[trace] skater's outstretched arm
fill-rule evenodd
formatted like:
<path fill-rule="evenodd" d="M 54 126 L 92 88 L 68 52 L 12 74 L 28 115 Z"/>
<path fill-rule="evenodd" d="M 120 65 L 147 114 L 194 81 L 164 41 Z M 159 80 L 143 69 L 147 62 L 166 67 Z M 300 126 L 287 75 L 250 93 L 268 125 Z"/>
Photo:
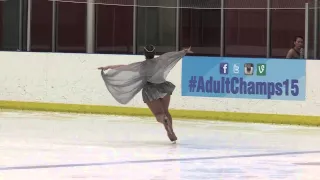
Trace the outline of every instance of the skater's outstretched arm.
<path fill-rule="evenodd" d="M 109 65 L 111 66 L 100 67 L 97 69 L 102 70 L 104 70 L 113 69 L 124 66 L 126 65 Z"/>
<path fill-rule="evenodd" d="M 165 53 L 159 56 L 158 59 L 163 59 L 161 58 L 167 59 L 176 58 L 177 56 L 181 56 L 181 58 L 187 54 L 190 53 L 194 53 L 191 51 L 191 47 L 184 49 L 180 51 L 174 51 Z"/>

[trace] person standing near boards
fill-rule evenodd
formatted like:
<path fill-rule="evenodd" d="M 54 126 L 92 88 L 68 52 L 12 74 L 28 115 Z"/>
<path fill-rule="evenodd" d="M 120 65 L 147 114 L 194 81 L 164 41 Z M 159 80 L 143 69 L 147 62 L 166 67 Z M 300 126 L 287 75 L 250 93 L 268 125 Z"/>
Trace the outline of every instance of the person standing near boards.
<path fill-rule="evenodd" d="M 111 95 L 121 104 L 127 104 L 136 94 L 142 90 L 142 96 L 144 103 L 146 103 L 158 122 L 163 124 L 167 132 L 169 138 L 172 142 L 176 142 L 177 138 L 173 130 L 172 123 L 172 118 L 169 112 L 170 97 L 175 89 L 175 85 L 165 79 L 171 70 L 177 63 L 181 59 L 188 53 L 192 53 L 191 47 L 177 52 L 169 52 L 155 58 L 156 51 L 154 45 L 147 45 L 144 49 L 145 60 L 125 65 L 114 65 L 98 68 L 101 72 L 102 79 Z M 109 70 L 105 73 L 103 72 Z"/>
<path fill-rule="evenodd" d="M 304 57 L 303 46 L 304 41 L 303 37 L 299 36 L 296 36 L 294 40 L 294 47 L 289 50 L 286 57 L 288 59 L 303 59 Z"/>

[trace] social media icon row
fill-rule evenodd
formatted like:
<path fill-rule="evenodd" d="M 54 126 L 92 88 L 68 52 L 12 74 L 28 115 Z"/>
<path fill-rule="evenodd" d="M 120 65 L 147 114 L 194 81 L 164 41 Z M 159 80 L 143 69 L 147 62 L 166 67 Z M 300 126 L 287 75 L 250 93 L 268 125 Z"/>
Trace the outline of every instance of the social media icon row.
<path fill-rule="evenodd" d="M 254 70 L 254 64 L 252 63 L 245 63 L 244 66 L 244 74 L 247 75 L 253 75 L 255 71 Z M 256 74 L 259 76 L 265 76 L 266 74 L 266 64 L 257 64 Z M 220 74 L 229 74 L 229 63 L 220 63 Z M 237 63 L 232 65 L 232 70 L 233 74 L 239 74 L 240 72 L 240 64 Z"/>

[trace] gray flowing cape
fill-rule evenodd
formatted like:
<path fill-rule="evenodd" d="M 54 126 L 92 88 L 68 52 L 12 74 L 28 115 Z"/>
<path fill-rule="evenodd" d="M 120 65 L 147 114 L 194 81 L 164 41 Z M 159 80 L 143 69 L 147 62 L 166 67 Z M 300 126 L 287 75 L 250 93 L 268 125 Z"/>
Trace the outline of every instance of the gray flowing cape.
<path fill-rule="evenodd" d="M 180 59 L 186 55 L 186 53 L 183 49 L 182 51 L 166 53 L 156 58 L 133 63 L 108 70 L 105 74 L 102 69 L 101 75 L 106 86 L 108 90 L 111 94 L 117 101 L 122 104 L 126 104 L 145 86 L 147 82 L 156 83 L 156 84 L 165 82 L 167 76 L 171 70 L 177 63 Z"/>

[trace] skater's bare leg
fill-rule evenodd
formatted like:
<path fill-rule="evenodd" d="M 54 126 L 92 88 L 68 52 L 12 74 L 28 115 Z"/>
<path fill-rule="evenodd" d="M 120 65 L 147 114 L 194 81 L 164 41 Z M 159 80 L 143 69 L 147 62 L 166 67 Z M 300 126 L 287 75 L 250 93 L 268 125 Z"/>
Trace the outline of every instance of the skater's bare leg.
<path fill-rule="evenodd" d="M 173 130 L 173 124 L 172 117 L 169 111 L 170 99 L 170 95 L 165 96 L 162 100 L 161 98 L 161 102 L 162 102 L 166 117 L 168 119 L 170 128 L 171 131 L 174 139 L 177 140 L 177 138 Z"/>
<path fill-rule="evenodd" d="M 163 108 L 165 112 L 166 116 L 172 125 L 172 117 L 169 111 L 170 100 L 170 96 L 168 96 L 170 95 L 166 96 L 162 99 L 161 100 L 163 107 Z"/>
<path fill-rule="evenodd" d="M 172 137 L 172 131 L 170 127 L 171 127 L 169 121 L 167 117 L 166 119 L 166 114 L 162 103 L 160 99 L 152 101 L 151 102 L 147 102 L 147 104 L 149 108 L 155 117 L 157 121 L 163 124 L 167 132 L 168 136 L 171 141 L 173 141 L 174 137 Z"/>
<path fill-rule="evenodd" d="M 168 131 L 170 130 L 168 127 L 167 123 L 164 121 L 167 119 L 166 116 L 165 111 L 163 107 L 163 105 L 160 99 L 156 100 L 149 102 L 146 103 L 153 114 L 158 122 L 162 123 L 165 127 L 168 132 L 168 133 L 172 134 Z"/>
<path fill-rule="evenodd" d="M 146 103 L 153 114 L 158 122 L 163 123 L 165 115 L 164 109 L 163 109 L 161 100 L 159 99 L 157 100 L 156 100 L 149 102 Z"/>

